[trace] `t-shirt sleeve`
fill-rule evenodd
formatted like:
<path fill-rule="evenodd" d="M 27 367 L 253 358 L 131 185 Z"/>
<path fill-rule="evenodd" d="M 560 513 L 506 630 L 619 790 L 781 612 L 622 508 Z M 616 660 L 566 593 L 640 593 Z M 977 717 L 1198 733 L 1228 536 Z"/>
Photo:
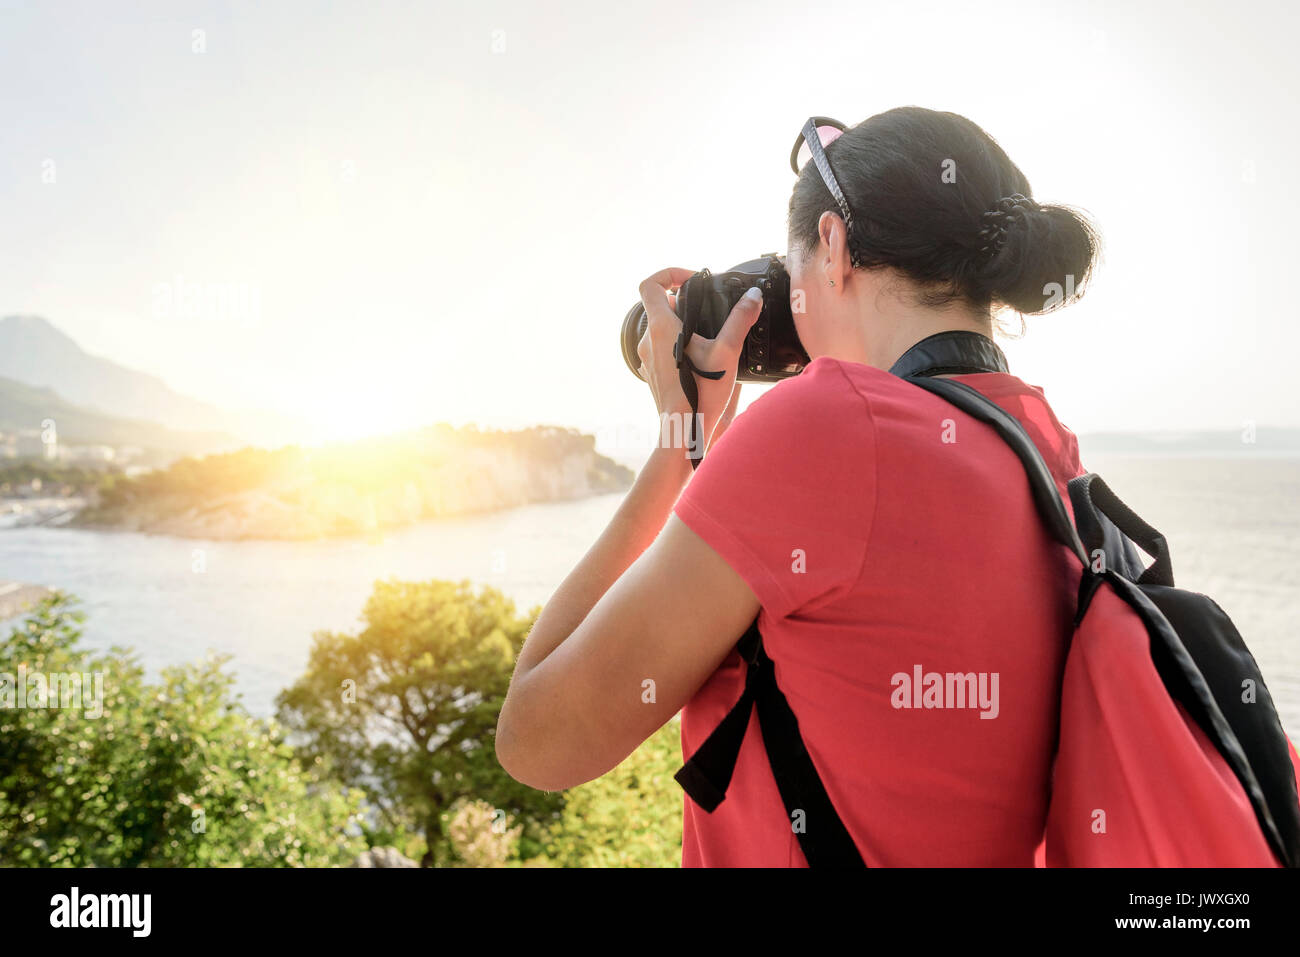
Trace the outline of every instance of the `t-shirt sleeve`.
<path fill-rule="evenodd" d="M 876 501 L 875 432 L 868 401 L 851 383 L 836 363 L 812 363 L 800 376 L 781 382 L 741 412 L 698 467 L 675 507 L 675 514 L 718 553 L 749 585 L 767 614 L 784 617 L 815 604 L 821 604 L 850 589 L 858 579 L 866 553 Z"/>

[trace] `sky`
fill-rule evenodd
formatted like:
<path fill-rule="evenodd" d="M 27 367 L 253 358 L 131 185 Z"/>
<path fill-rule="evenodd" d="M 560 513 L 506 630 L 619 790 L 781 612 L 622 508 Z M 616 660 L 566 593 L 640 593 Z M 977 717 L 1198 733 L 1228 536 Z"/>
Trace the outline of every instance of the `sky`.
<path fill-rule="evenodd" d="M 379 433 L 441 421 L 495 427 L 559 424 L 594 432 L 608 452 L 649 446 L 656 431 L 652 398 L 619 356 L 618 327 L 643 278 L 668 265 L 719 270 L 785 246 L 790 146 L 809 114 L 831 115 L 851 124 L 900 104 L 962 112 L 994 135 L 1029 178 L 1036 198 L 1085 208 L 1103 231 L 1105 257 L 1084 301 L 1052 315 L 1027 318 L 1024 338 L 1005 344 L 1013 372 L 1045 390 L 1059 417 L 1076 432 L 1240 428 L 1244 422 L 1300 428 L 1300 403 L 1274 359 L 1300 347 L 1295 298 L 1284 294 L 1299 252 L 1300 199 L 1288 166 L 1300 152 L 1294 43 L 1300 12 L 1288 3 L 983 2 L 616 3 L 244 2 L 2 2 L 0 21 L 0 314 L 42 314 L 90 351 L 164 378 L 174 389 L 221 406 L 300 415 L 334 438 Z"/>

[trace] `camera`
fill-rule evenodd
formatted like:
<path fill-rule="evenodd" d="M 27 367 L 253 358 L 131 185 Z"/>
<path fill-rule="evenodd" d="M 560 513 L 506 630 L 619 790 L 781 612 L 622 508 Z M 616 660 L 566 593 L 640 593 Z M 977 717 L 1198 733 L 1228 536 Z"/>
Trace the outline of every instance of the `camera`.
<path fill-rule="evenodd" d="M 748 334 L 739 357 L 737 379 L 743 382 L 774 382 L 799 374 L 810 360 L 797 335 L 790 306 L 789 276 L 780 257 L 774 253 L 740 264 L 725 272 L 714 274 L 706 269 L 696 273 L 683 282 L 676 296 L 676 314 L 682 318 L 697 309 L 695 332 L 704 338 L 716 338 L 733 307 L 749 288 L 758 286 L 763 295 L 762 312 Z M 643 305 L 639 301 L 625 314 L 621 334 L 623 356 L 629 368 L 639 376 L 640 359 L 636 350 L 648 323 Z"/>

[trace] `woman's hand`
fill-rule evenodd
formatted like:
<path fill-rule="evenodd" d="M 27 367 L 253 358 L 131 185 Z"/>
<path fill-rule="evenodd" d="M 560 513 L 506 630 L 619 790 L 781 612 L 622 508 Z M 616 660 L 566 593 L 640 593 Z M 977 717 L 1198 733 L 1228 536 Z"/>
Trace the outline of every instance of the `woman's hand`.
<path fill-rule="evenodd" d="M 662 423 L 665 416 L 681 416 L 681 430 L 666 430 L 670 433 L 690 437 L 690 405 L 680 383 L 680 376 L 673 350 L 683 325 L 674 312 L 675 303 L 670 297 L 694 271 L 669 267 L 641 282 L 640 296 L 647 315 L 647 328 L 638 345 L 642 375 L 649 383 Z M 735 304 L 716 340 L 695 334 L 687 347 L 687 355 L 700 371 L 724 371 L 722 378 L 713 380 L 700 376 L 695 377 L 699 399 L 699 440 L 705 449 L 722 434 L 734 415 L 740 392 L 735 373 L 746 336 L 762 311 L 762 297 L 758 289 L 752 289 Z"/>

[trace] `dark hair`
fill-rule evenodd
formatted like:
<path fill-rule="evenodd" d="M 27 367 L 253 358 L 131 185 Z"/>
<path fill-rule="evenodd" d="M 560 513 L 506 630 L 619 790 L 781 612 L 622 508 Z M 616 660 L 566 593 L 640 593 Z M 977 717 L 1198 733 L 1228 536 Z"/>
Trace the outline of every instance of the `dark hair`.
<path fill-rule="evenodd" d="M 851 247 L 862 268 L 893 267 L 920 285 L 919 300 L 932 307 L 962 300 L 983 311 L 1001 303 L 1023 314 L 1045 313 L 1080 297 L 1100 251 L 1100 236 L 1085 214 L 1065 206 L 1003 200 L 1018 195 L 1033 197 L 1028 180 L 992 137 L 963 115 L 904 106 L 876 115 L 846 131 L 826 148 L 827 157 L 854 214 Z M 799 176 L 789 206 L 789 241 L 805 254 L 818 248 L 818 223 L 824 211 L 840 213 L 814 163 L 807 162 Z M 1060 284 L 1060 295 L 1050 295 L 1051 283 Z"/>

